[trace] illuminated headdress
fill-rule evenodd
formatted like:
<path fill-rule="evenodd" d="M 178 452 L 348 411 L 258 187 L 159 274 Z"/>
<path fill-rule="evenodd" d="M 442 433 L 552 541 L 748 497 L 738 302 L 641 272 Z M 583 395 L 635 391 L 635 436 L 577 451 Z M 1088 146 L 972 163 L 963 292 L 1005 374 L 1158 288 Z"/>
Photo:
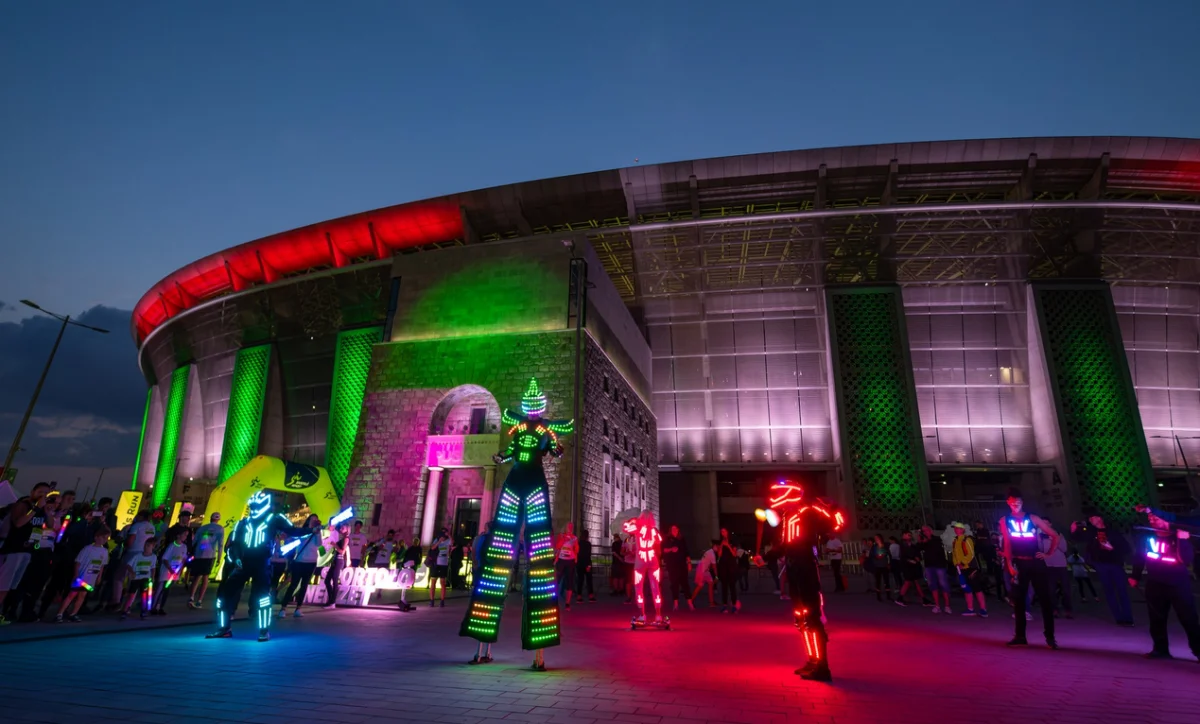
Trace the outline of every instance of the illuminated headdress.
<path fill-rule="evenodd" d="M 522 412 L 529 417 L 538 417 L 546 411 L 547 407 L 547 402 L 546 397 L 542 391 L 535 377 L 531 377 L 526 390 L 522 398 L 521 404 Z"/>
<path fill-rule="evenodd" d="M 253 495 L 248 501 L 249 517 L 256 520 L 261 518 L 271 512 L 273 505 L 273 501 L 271 495 L 264 491 L 260 490 Z"/>

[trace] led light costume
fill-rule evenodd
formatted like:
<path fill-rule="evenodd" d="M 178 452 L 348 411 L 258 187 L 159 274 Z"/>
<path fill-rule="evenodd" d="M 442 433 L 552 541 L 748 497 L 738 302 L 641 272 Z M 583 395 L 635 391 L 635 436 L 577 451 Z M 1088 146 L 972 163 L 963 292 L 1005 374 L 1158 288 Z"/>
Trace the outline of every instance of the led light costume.
<path fill-rule="evenodd" d="M 260 490 L 253 495 L 248 503 L 248 514 L 235 524 L 225 548 L 225 573 L 217 594 L 216 607 L 218 630 L 206 638 L 227 638 L 232 636 L 230 622 L 239 604 L 246 582 L 250 583 L 250 609 L 259 630 L 259 641 L 268 641 L 272 612 L 270 549 L 280 532 L 292 537 L 310 535 L 313 529 L 293 527 L 282 515 L 272 513 L 273 503 L 270 494 Z"/>
<path fill-rule="evenodd" d="M 844 527 L 844 516 L 831 505 L 819 499 L 805 502 L 803 489 L 797 484 L 789 481 L 782 481 L 772 486 L 768 509 L 756 511 L 756 516 L 779 528 L 786 560 L 787 582 L 794 609 L 794 623 L 804 639 L 808 659 L 806 665 L 795 672 L 803 678 L 821 681 L 831 681 L 831 675 L 827 659 L 827 637 L 824 622 L 817 553 L 822 538 Z"/>
<path fill-rule="evenodd" d="M 1200 659 L 1200 620 L 1193 595 L 1191 576 L 1189 570 L 1194 561 L 1194 548 L 1189 534 L 1181 531 L 1172 531 L 1166 521 L 1158 522 L 1159 529 L 1152 529 L 1151 534 L 1137 541 L 1134 548 L 1131 582 L 1139 583 L 1145 580 L 1145 595 L 1150 632 L 1153 647 L 1147 658 L 1171 658 L 1168 636 L 1168 622 L 1170 611 L 1174 610 L 1186 635 L 1188 645 L 1193 655 Z"/>
<path fill-rule="evenodd" d="M 503 453 L 494 457 L 497 463 L 513 462 L 500 492 L 498 508 L 490 527 L 490 540 L 483 555 L 481 569 L 476 574 L 467 611 L 458 634 L 481 642 L 481 657 L 490 660 L 482 645 L 495 643 L 518 546 L 517 538 L 523 529 L 526 569 L 523 587 L 522 648 L 532 650 L 559 645 L 560 634 L 548 486 L 542 462 L 545 455 L 560 457 L 563 451 L 560 437 L 574 432 L 574 421 L 554 421 L 543 419 L 548 403 L 535 378 L 531 378 L 521 402 L 521 412 L 505 409 L 502 418 L 512 440 Z"/>
<path fill-rule="evenodd" d="M 662 538 L 656 526 L 653 513 L 647 509 L 640 515 L 625 522 L 622 527 L 624 532 L 631 535 L 630 545 L 635 547 L 634 584 L 640 615 L 633 620 L 633 627 L 646 624 L 645 587 L 644 582 L 648 581 L 653 599 L 655 615 L 653 621 L 655 625 L 669 627 L 669 623 L 664 622 L 661 607 L 661 556 Z"/>

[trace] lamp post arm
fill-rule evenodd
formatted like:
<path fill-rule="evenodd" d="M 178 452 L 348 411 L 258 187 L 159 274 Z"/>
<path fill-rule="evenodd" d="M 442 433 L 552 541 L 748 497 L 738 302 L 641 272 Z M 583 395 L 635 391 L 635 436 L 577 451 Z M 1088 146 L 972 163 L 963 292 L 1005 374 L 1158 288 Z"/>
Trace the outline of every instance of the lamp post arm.
<path fill-rule="evenodd" d="M 66 328 L 70 321 L 70 316 L 62 317 L 62 324 L 60 329 L 27 408 L 21 421 L 3 466 L 4 471 L 9 469 L 18 450 L 25 430 L 32 414 Z"/>

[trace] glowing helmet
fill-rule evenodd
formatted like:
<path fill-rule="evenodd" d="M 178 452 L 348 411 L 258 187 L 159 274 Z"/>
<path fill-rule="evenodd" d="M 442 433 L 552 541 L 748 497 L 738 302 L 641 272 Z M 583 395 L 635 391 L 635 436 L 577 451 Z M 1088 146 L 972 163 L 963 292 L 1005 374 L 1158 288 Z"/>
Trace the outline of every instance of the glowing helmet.
<path fill-rule="evenodd" d="M 521 407 L 524 414 L 529 417 L 539 417 L 547 410 L 547 402 L 546 397 L 542 391 L 535 377 L 531 377 L 526 390 L 522 398 Z"/>
<path fill-rule="evenodd" d="M 253 495 L 248 502 L 249 518 L 257 520 L 271 513 L 273 506 L 273 499 L 266 491 L 260 490 Z"/>

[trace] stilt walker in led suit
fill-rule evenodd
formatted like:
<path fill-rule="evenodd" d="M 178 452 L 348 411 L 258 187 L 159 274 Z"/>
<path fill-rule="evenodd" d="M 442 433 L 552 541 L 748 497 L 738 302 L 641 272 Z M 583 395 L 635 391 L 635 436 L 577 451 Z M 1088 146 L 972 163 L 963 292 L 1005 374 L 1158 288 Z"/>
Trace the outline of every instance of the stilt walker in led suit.
<path fill-rule="evenodd" d="M 654 605 L 655 616 L 653 620 L 653 626 L 669 628 L 669 621 L 664 621 L 662 615 L 661 580 L 661 558 L 662 538 L 656 526 L 653 513 L 647 509 L 639 516 L 626 521 L 621 528 L 632 537 L 629 544 L 635 547 L 634 578 L 635 593 L 640 613 L 632 623 L 633 629 L 646 624 L 646 613 L 644 583 L 648 580 Z"/>
<path fill-rule="evenodd" d="M 843 514 L 834 509 L 832 505 L 818 498 L 810 502 L 804 501 L 804 491 L 797 483 L 782 481 L 772 486 L 768 509 L 756 511 L 756 516 L 781 529 L 781 534 L 786 562 L 787 582 L 794 609 L 794 623 L 803 636 L 808 657 L 806 665 L 794 672 L 805 679 L 819 681 L 832 681 L 827 658 L 827 638 L 823 618 L 823 599 L 821 594 L 817 553 L 822 539 L 844 527 Z"/>
<path fill-rule="evenodd" d="M 257 623 L 260 642 L 269 641 L 269 628 L 272 615 L 271 578 L 271 549 L 279 533 L 294 537 L 311 534 L 313 529 L 293 527 L 282 515 L 272 513 L 273 501 L 269 494 L 261 490 L 251 496 L 248 506 L 248 514 L 235 524 L 225 548 L 225 566 L 222 581 L 218 589 L 216 604 L 218 630 L 205 638 L 232 638 L 230 623 L 240 601 L 245 583 L 250 582 L 250 609 Z"/>
<path fill-rule="evenodd" d="M 497 640 L 500 620 L 517 550 L 517 536 L 522 532 L 527 560 L 523 587 L 522 648 L 535 651 L 534 670 L 545 671 L 542 649 L 560 644 L 560 634 L 548 486 L 542 461 L 545 454 L 560 457 L 563 451 L 559 436 L 573 433 L 574 421 L 553 421 L 542 419 L 548 404 L 535 378 L 531 378 L 521 402 L 521 412 L 505 410 L 501 419 L 508 428 L 512 440 L 504 453 L 494 457 L 497 463 L 513 462 L 500 492 L 498 509 L 490 527 L 491 537 L 483 556 L 481 569 L 475 579 L 468 609 L 460 628 L 460 635 L 481 642 L 472 664 L 490 663 L 490 645 Z"/>

